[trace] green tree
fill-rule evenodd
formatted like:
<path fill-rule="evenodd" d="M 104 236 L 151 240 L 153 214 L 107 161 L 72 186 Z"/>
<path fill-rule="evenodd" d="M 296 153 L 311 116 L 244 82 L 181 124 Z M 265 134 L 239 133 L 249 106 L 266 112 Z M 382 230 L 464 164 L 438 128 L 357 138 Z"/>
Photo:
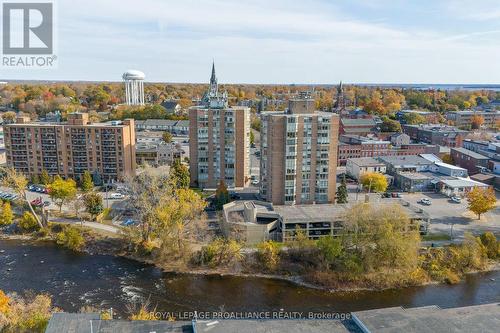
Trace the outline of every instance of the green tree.
<path fill-rule="evenodd" d="M 32 231 L 39 229 L 39 227 L 35 218 L 34 215 L 28 212 L 24 212 L 20 220 L 19 221 L 19 226 L 22 230 L 27 232 Z"/>
<path fill-rule="evenodd" d="M 81 183 L 81 188 L 84 193 L 91 191 L 93 189 L 94 185 L 92 177 L 89 171 L 86 170 L 83 175 Z"/>
<path fill-rule="evenodd" d="M 188 168 L 183 164 L 181 162 L 179 159 L 175 159 L 172 165 L 170 173 L 171 181 L 173 186 L 178 189 L 182 188 L 186 189 L 189 188 L 190 178 L 190 176 Z"/>
<path fill-rule="evenodd" d="M 45 169 L 43 169 L 40 176 L 40 180 L 41 184 L 46 185 L 50 184 L 51 183 L 51 179 L 48 173 Z"/>
<path fill-rule="evenodd" d="M 30 182 L 33 184 L 40 184 L 40 180 L 37 174 L 33 174 L 31 177 Z"/>
<path fill-rule="evenodd" d="M 49 195 L 59 208 L 59 212 L 63 211 L 62 210 L 62 206 L 69 201 L 75 198 L 77 193 L 76 182 L 72 179 L 63 180 L 60 176 L 56 176 L 53 182 L 49 186 L 50 191 Z"/>
<path fill-rule="evenodd" d="M 344 175 L 340 184 L 337 190 L 336 197 L 336 202 L 339 204 L 343 204 L 348 203 L 348 194 L 346 180 Z"/>
<path fill-rule="evenodd" d="M 397 121 L 384 116 L 383 118 L 382 116 L 382 123 L 380 126 L 381 131 L 384 132 L 401 132 L 401 124 Z"/>
<path fill-rule="evenodd" d="M 325 264 L 327 270 L 329 270 L 332 264 L 343 252 L 343 248 L 341 240 L 338 237 L 326 236 L 320 238 L 317 242 L 317 246 L 319 250 Z"/>
<path fill-rule="evenodd" d="M 494 190 L 491 188 L 485 188 L 475 187 L 467 194 L 468 208 L 469 210 L 478 215 L 478 219 L 480 219 L 482 214 L 487 212 L 495 208 L 497 200 L 495 194 Z"/>
<path fill-rule="evenodd" d="M 216 208 L 220 211 L 225 204 L 230 202 L 229 192 L 228 191 L 224 181 L 220 180 L 219 184 L 216 190 L 215 197 Z"/>
<path fill-rule="evenodd" d="M 255 141 L 254 143 L 255 140 L 253 131 L 251 129 L 250 134 L 250 144 L 253 145 L 254 145 Z"/>
<path fill-rule="evenodd" d="M 11 206 L 12 205 L 8 202 L 3 203 L 2 212 L 0 223 L 2 225 L 10 225 L 13 221 L 13 212 Z"/>
<path fill-rule="evenodd" d="M 165 143 L 171 143 L 173 138 L 172 134 L 170 132 L 166 131 L 164 133 L 163 131 L 162 138 Z"/>
<path fill-rule="evenodd" d="M 103 203 L 102 196 L 97 193 L 93 192 L 89 192 L 84 195 L 84 205 L 87 212 L 91 215 L 91 220 L 95 220 L 96 216 L 100 214 L 103 210 Z"/>
<path fill-rule="evenodd" d="M 366 172 L 361 175 L 360 180 L 361 185 L 362 184 L 363 188 L 369 192 L 385 192 L 387 188 L 388 184 L 386 177 L 382 174 L 375 172 Z"/>
<path fill-rule="evenodd" d="M 412 125 L 416 125 L 426 123 L 427 121 L 425 117 L 420 114 L 413 112 L 409 113 L 406 113 L 403 117 L 404 121 L 405 119 L 406 124 Z"/>

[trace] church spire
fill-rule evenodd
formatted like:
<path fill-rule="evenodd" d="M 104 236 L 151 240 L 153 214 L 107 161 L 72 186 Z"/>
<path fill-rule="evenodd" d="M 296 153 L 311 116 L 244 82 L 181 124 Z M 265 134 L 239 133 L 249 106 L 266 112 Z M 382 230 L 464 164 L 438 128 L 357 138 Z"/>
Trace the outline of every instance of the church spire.
<path fill-rule="evenodd" d="M 210 82 L 211 85 L 216 84 L 217 84 L 217 80 L 215 72 L 215 65 L 213 60 L 212 69 L 212 70 Z"/>

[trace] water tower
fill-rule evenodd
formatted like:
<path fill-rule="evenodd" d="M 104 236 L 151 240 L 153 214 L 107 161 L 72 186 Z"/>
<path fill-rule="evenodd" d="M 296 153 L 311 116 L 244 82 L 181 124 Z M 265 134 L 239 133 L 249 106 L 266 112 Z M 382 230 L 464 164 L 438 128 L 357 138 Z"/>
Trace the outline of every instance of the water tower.
<path fill-rule="evenodd" d="M 145 75 L 143 72 L 136 70 L 129 70 L 124 73 L 122 77 L 124 81 L 125 85 L 126 103 L 128 105 L 144 105 L 144 83 Z"/>

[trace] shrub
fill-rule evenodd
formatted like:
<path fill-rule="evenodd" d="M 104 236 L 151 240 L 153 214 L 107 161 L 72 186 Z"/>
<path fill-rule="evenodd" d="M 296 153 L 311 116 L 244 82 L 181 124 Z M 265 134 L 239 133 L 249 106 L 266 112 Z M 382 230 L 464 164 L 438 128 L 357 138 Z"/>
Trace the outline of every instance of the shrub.
<path fill-rule="evenodd" d="M 220 238 L 216 238 L 216 239 L 207 245 L 202 248 L 198 254 L 198 258 L 195 258 L 195 262 L 213 267 L 225 266 L 240 261 L 242 257 L 241 250 L 241 244 L 234 240 L 228 240 Z"/>
<path fill-rule="evenodd" d="M 68 225 L 63 228 L 63 230 L 56 235 L 56 240 L 57 244 L 61 245 L 67 248 L 78 252 L 82 250 L 85 245 L 85 239 L 82 232 L 78 227 L 70 226 Z"/>
<path fill-rule="evenodd" d="M 2 210 L 0 218 L 0 226 L 3 225 L 9 225 L 12 223 L 14 215 L 12 210 L 11 205 L 9 202 L 5 202 L 2 207 Z"/>
<path fill-rule="evenodd" d="M 493 259 L 500 257 L 500 241 L 499 243 L 493 233 L 489 232 L 484 232 L 480 237 L 481 242 L 482 244 L 486 249 L 486 253 L 488 257 L 488 258 Z"/>
<path fill-rule="evenodd" d="M 53 311 L 58 311 L 58 309 L 53 308 L 52 305 L 51 297 L 45 294 L 35 295 L 27 294 L 22 297 L 15 295 L 11 296 L 9 300 L 9 307 L 8 311 L 4 317 L 4 332 L 44 332 Z"/>
<path fill-rule="evenodd" d="M 280 244 L 276 242 L 272 241 L 266 241 L 258 244 L 257 248 L 258 252 L 257 251 L 257 256 L 259 260 L 264 266 L 267 270 L 272 271 L 276 270 L 279 264 L 280 260 Z"/>
<path fill-rule="evenodd" d="M 22 231 L 26 232 L 30 232 L 35 231 L 40 228 L 39 227 L 35 217 L 30 213 L 28 212 L 24 212 L 20 220 L 19 220 L 18 224 Z"/>

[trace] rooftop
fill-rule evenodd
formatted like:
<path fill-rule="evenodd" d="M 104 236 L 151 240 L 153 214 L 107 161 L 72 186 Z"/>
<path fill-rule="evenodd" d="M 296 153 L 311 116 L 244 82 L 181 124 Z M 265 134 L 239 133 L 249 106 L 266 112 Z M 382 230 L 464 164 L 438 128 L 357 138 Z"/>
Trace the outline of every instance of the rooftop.
<path fill-rule="evenodd" d="M 430 165 L 434 163 L 416 155 L 409 155 L 407 156 L 385 156 L 379 157 L 377 158 L 385 163 L 393 165 L 395 167 L 415 166 L 420 165 Z"/>
<path fill-rule="evenodd" d="M 460 153 L 468 156 L 474 159 L 481 159 L 488 160 L 489 158 L 487 157 L 472 151 L 461 147 L 459 148 L 451 148 L 451 151 L 456 151 Z"/>
<path fill-rule="evenodd" d="M 384 166 L 384 163 L 381 162 L 371 157 L 362 157 L 360 158 L 350 158 L 349 161 L 359 166 L 368 166 L 366 167 L 375 166 Z"/>
<path fill-rule="evenodd" d="M 343 126 L 375 126 L 376 124 L 374 119 L 372 118 L 341 118 L 341 122 Z"/>

